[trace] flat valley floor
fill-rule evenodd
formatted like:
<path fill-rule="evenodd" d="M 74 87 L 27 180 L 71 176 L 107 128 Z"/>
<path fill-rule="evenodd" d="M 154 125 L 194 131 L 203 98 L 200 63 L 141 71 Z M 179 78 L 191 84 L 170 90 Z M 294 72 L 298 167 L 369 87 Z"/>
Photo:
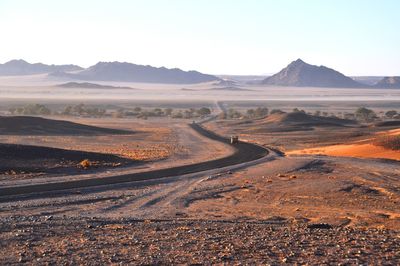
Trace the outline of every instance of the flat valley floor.
<path fill-rule="evenodd" d="M 296 264 L 378 264 L 395 265 L 400 263 L 400 173 L 399 152 L 376 146 L 376 140 L 383 134 L 399 135 L 398 126 L 373 126 L 311 125 L 293 125 L 285 114 L 251 121 L 231 120 L 213 120 L 205 123 L 204 127 L 223 136 L 238 135 L 241 140 L 255 143 L 269 149 L 270 153 L 264 159 L 238 167 L 187 175 L 179 175 L 158 180 L 127 183 L 11 198 L 0 197 L 0 265 L 17 264 L 174 264 Z M 92 126 L 127 131 L 126 134 L 108 134 L 95 136 L 22 134 L 0 135 L 1 145 L 21 145 L 10 160 L 3 160 L 16 168 L 0 171 L 0 186 L 4 187 L 104 177 L 191 164 L 224 157 L 234 153 L 234 147 L 204 137 L 190 128 L 191 120 L 152 118 L 146 120 L 122 118 L 118 119 L 78 118 L 65 117 L 61 119 Z M 51 159 L 38 158 L 33 151 L 18 162 L 22 147 L 40 152 L 44 148 L 56 148 Z M 74 156 L 92 156 L 98 162 L 91 167 L 81 168 Z M 332 146 L 353 145 L 355 153 L 338 149 L 331 155 Z M 362 152 L 357 145 L 367 145 L 380 151 Z M 57 153 L 72 152 L 71 159 L 58 159 Z M 43 166 L 39 168 L 22 169 L 27 162 Z"/>

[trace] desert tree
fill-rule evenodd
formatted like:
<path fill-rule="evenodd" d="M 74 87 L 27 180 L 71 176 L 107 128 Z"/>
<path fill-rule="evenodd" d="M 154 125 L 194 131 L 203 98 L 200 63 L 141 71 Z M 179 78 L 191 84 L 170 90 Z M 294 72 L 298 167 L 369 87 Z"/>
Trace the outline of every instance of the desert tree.
<path fill-rule="evenodd" d="M 271 115 L 274 114 L 280 114 L 285 113 L 285 112 L 279 109 L 274 109 L 273 110 L 272 109 L 270 113 Z"/>
<path fill-rule="evenodd" d="M 255 112 L 254 116 L 258 118 L 267 116 L 269 112 L 269 109 L 266 107 L 258 107 L 255 111 Z"/>
<path fill-rule="evenodd" d="M 164 108 L 164 112 L 167 116 L 171 116 L 172 112 L 173 114 L 173 109 L 171 108 L 166 108 L 165 110 Z"/>
<path fill-rule="evenodd" d="M 64 115 L 72 115 L 73 109 L 73 107 L 69 105 L 65 107 L 61 114 Z"/>
<path fill-rule="evenodd" d="M 386 117 L 391 118 L 392 118 L 398 114 L 397 111 L 393 110 L 389 110 L 391 111 L 387 111 L 385 114 Z"/>
<path fill-rule="evenodd" d="M 211 110 L 210 109 L 206 107 L 203 107 L 199 109 L 198 108 L 197 113 L 198 115 L 203 116 L 209 115 L 211 114 Z"/>
<path fill-rule="evenodd" d="M 247 116 L 251 118 L 255 116 L 255 110 L 253 109 L 248 109 L 246 112 Z"/>
<path fill-rule="evenodd" d="M 360 120 L 369 122 L 370 121 L 374 120 L 377 117 L 375 112 L 373 110 L 363 107 L 361 107 L 357 109 L 355 113 L 355 117 Z"/>

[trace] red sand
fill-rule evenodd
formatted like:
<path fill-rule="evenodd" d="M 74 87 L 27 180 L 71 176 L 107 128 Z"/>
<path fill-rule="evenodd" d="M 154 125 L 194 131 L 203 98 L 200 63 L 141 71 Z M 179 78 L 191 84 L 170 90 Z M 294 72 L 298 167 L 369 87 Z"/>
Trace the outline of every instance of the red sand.
<path fill-rule="evenodd" d="M 361 157 L 362 158 L 382 158 L 387 159 L 400 160 L 400 151 L 389 150 L 382 147 L 371 144 L 345 144 L 341 145 L 336 145 L 321 147 L 299 150 L 290 151 L 285 154 L 291 155 L 298 154 L 321 154 L 333 156 Z"/>

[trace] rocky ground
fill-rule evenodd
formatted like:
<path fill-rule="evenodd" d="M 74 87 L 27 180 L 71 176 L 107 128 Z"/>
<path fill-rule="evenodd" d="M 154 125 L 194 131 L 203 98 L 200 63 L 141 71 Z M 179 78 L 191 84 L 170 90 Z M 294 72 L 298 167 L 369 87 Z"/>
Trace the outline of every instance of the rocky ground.
<path fill-rule="evenodd" d="M 400 263 L 400 231 L 376 229 L 361 229 L 338 227 L 331 227 L 325 224 L 304 224 L 300 221 L 286 221 L 279 218 L 254 222 L 226 221 L 176 220 L 163 221 L 159 220 L 110 220 L 93 218 L 89 219 L 79 218 L 72 219 L 43 216 L 41 217 L 9 217 L 0 219 L 0 264 L 6 265 L 22 263 L 48 265 L 87 264 L 91 265 L 108 264 L 193 264 L 261 264 L 282 265 L 303 264 L 318 265 L 325 264 L 348 265 L 395 265 Z"/>
<path fill-rule="evenodd" d="M 82 189 L 39 197 L 30 197 L 0 203 L 0 264 L 8 265 L 13 264 L 87 264 L 91 265 L 108 264 L 207 264 L 280 264 L 395 265 L 400 264 L 400 170 L 398 162 L 390 160 L 350 158 L 311 155 L 291 156 L 277 156 L 258 164 L 234 170 L 165 179 L 161 182 L 129 183 L 106 187 Z M 187 155 L 195 155 L 196 160 L 212 159 L 210 153 L 217 157 L 231 152 L 225 146 L 216 147 L 214 142 L 205 140 L 181 126 L 172 129 L 177 138 L 192 148 Z M 294 139 L 284 136 L 283 147 L 318 143 L 314 137 L 296 133 L 299 137 Z M 280 148 L 272 137 L 281 141 L 283 137 L 258 135 L 249 140 Z M 189 162 L 194 158 L 179 154 L 163 161 L 175 160 L 175 163 Z M 220 129 L 225 135 L 229 135 L 225 128 Z"/>

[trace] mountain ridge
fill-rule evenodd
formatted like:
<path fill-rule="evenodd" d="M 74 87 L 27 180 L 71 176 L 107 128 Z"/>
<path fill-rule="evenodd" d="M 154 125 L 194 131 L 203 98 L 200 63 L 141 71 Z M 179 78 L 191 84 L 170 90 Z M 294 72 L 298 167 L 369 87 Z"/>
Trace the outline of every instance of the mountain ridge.
<path fill-rule="evenodd" d="M 390 76 L 386 77 L 385 77 L 379 81 L 373 86 L 376 88 L 400 88 L 400 76 Z"/>
<path fill-rule="evenodd" d="M 27 61 L 20 59 L 16 60 L 11 60 L 3 64 L 0 64 L 0 76 L 18 76 L 38 74 L 42 74 L 54 72 L 59 71 L 67 71 L 67 72 L 83 70 L 84 69 L 79 66 L 71 64 L 63 65 L 49 65 L 41 63 L 28 63 Z"/>
<path fill-rule="evenodd" d="M 76 73 L 56 72 L 49 75 L 54 76 L 80 80 L 93 81 L 109 81 L 132 82 L 155 83 L 168 83 L 185 84 L 198 83 L 214 81 L 218 81 L 221 79 L 215 76 L 201 73 L 197 71 L 184 71 L 178 68 L 173 68 L 171 69 L 163 67 L 159 67 L 159 68 L 147 65 L 140 65 L 124 62 L 113 61 L 115 62 L 100 62 L 88 68 Z"/>

